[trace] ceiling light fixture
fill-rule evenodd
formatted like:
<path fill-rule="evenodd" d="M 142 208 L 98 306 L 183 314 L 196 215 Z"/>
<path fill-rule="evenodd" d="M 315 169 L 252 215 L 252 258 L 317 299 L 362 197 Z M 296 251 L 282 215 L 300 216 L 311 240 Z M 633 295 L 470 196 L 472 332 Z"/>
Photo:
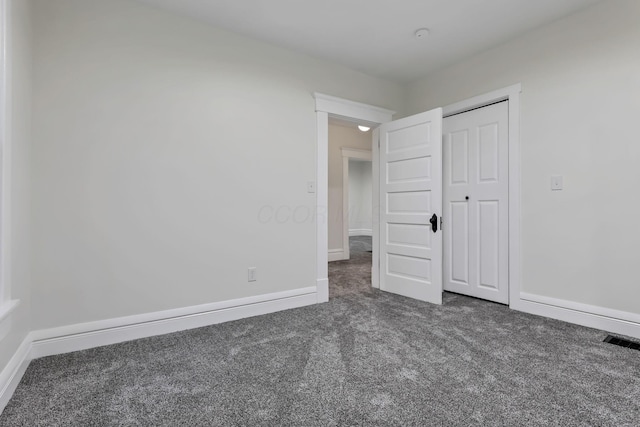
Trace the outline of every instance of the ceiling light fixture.
<path fill-rule="evenodd" d="M 426 28 L 423 28 L 416 30 L 414 35 L 417 40 L 426 39 L 430 34 L 430 30 Z"/>
<path fill-rule="evenodd" d="M 363 132 L 366 132 L 370 130 L 370 127 L 359 125 L 358 124 L 358 129 Z"/>

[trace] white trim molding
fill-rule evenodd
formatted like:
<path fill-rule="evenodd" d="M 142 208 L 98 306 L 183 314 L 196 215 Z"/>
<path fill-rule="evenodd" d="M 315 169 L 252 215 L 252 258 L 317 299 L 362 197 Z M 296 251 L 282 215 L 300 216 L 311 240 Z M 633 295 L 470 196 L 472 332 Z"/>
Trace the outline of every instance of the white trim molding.
<path fill-rule="evenodd" d="M 328 251 L 328 262 L 340 261 L 349 259 L 349 256 L 343 247 L 339 249 L 332 249 Z"/>
<path fill-rule="evenodd" d="M 372 148 L 372 201 L 373 205 L 372 216 L 372 266 L 371 271 L 372 287 L 376 289 L 380 289 L 380 276 L 379 272 L 380 262 L 380 238 L 382 231 L 380 225 L 380 148 L 380 135 L 379 128 L 373 129 Z"/>
<path fill-rule="evenodd" d="M 316 276 L 318 303 L 328 302 L 329 291 L 328 270 L 328 259 L 329 255 L 328 242 L 328 137 L 328 117 L 334 117 L 362 124 L 367 124 L 373 127 L 392 120 L 394 111 L 319 93 L 314 93 L 317 122 L 316 181 Z M 377 146 L 375 146 L 373 156 L 375 159 Z M 374 169 L 374 181 L 375 177 L 375 167 Z M 376 134 L 374 129 L 374 139 Z"/>
<path fill-rule="evenodd" d="M 373 230 L 371 229 L 350 229 L 348 233 L 350 237 L 355 236 L 372 236 L 373 234 Z"/>
<path fill-rule="evenodd" d="M 0 373 L 0 415 L 8 403 L 20 382 L 30 362 L 31 342 L 31 337 L 28 335 L 22 342 L 6 366 Z"/>
<path fill-rule="evenodd" d="M 349 158 L 358 159 L 366 161 L 372 161 L 372 151 L 370 150 L 359 149 L 347 147 L 341 147 L 342 158 Z"/>
<path fill-rule="evenodd" d="M 329 299 L 329 285 L 328 278 L 326 279 L 318 279 L 316 282 L 317 295 L 316 299 L 317 298 L 316 302 L 319 303 L 327 302 Z"/>
<path fill-rule="evenodd" d="M 519 299 L 511 308 L 527 313 L 551 318 L 588 327 L 608 332 L 624 335 L 635 338 L 640 339 L 640 315 L 633 313 L 580 303 L 522 292 Z"/>
<path fill-rule="evenodd" d="M 185 330 L 301 307 L 317 303 L 316 286 L 299 289 L 221 302 L 151 313 L 35 331 L 31 332 L 32 344 L 31 358 L 35 358 L 77 351 Z"/>
<path fill-rule="evenodd" d="M 316 112 L 320 111 L 329 113 L 334 117 L 356 122 L 367 122 L 375 125 L 390 121 L 393 116 L 396 112 L 384 108 L 361 103 L 348 100 L 316 92 L 313 95 L 316 101 Z"/>
<path fill-rule="evenodd" d="M 316 276 L 318 303 L 329 302 L 328 260 L 328 148 L 328 113 L 323 111 L 317 111 L 317 118 L 316 190 Z"/>
<path fill-rule="evenodd" d="M 513 101 L 522 91 L 522 84 L 515 84 L 510 86 L 490 92 L 480 95 L 443 107 L 443 117 L 449 116 L 485 106 L 494 103 L 506 100 Z"/>

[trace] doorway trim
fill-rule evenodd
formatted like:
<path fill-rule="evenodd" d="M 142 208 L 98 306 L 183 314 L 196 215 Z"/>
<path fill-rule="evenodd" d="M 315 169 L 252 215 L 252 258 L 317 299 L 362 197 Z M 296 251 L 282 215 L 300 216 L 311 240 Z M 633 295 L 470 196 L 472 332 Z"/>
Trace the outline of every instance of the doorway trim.
<path fill-rule="evenodd" d="M 317 124 L 316 168 L 316 282 L 318 303 L 329 302 L 328 261 L 328 122 L 329 116 L 361 124 L 369 124 L 373 128 L 381 124 L 392 120 L 395 111 L 319 93 L 313 93 L 315 100 L 315 105 Z M 373 167 L 374 196 L 373 205 L 376 206 L 376 190 L 375 185 L 377 178 L 377 169 Z M 373 158 L 377 156 L 377 145 L 372 144 Z"/>
<path fill-rule="evenodd" d="M 342 147 L 343 169 L 342 168 L 343 186 L 342 190 L 343 194 L 343 259 L 347 260 L 350 259 L 350 248 L 349 239 L 350 235 L 349 226 L 349 216 L 350 212 L 349 205 L 349 163 L 351 159 L 358 159 L 368 161 L 372 161 L 373 158 L 371 150 L 366 150 Z"/>
<path fill-rule="evenodd" d="M 508 222 L 509 248 L 508 252 L 509 280 L 508 286 L 509 294 L 509 308 L 516 308 L 520 300 L 521 286 L 521 174 L 520 139 L 520 96 L 522 89 L 522 84 L 516 84 L 452 104 L 443 108 L 443 118 L 486 106 L 498 102 L 508 100 L 508 121 L 509 125 L 508 146 L 508 171 L 508 184 L 509 188 L 508 197 L 508 205 L 509 217 Z"/>

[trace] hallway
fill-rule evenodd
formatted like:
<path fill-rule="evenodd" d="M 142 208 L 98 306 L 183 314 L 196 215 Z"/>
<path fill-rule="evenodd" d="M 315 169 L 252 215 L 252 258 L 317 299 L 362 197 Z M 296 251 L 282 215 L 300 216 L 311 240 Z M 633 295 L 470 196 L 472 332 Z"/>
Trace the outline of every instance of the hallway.
<path fill-rule="evenodd" d="M 349 238 L 350 244 L 350 260 L 330 262 L 328 267 L 330 288 L 329 293 L 330 299 L 349 295 L 370 294 L 374 292 L 379 292 L 371 287 L 372 245 L 372 237 L 368 236 L 354 236 Z"/>

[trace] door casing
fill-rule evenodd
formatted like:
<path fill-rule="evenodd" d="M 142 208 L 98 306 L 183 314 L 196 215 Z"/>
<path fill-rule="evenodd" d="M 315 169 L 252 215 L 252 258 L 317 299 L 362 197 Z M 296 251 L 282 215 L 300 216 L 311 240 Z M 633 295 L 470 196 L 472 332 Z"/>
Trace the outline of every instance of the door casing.
<path fill-rule="evenodd" d="M 314 93 L 316 104 L 317 134 L 316 173 L 316 281 L 318 303 L 328 302 L 329 298 L 328 265 L 328 224 L 327 220 L 328 210 L 328 120 L 330 116 L 360 124 L 365 124 L 374 129 L 381 124 L 392 120 L 395 111 L 331 96 L 319 93 Z M 373 243 L 372 285 L 379 288 L 377 271 L 379 252 L 377 245 L 377 238 L 376 210 L 374 207 Z M 379 187 L 378 178 L 379 168 L 374 166 L 372 171 L 373 187 L 373 207 L 379 205 L 378 197 Z M 378 146 L 373 143 L 372 150 L 373 165 L 378 165 Z M 375 136 L 377 130 L 373 130 Z"/>

